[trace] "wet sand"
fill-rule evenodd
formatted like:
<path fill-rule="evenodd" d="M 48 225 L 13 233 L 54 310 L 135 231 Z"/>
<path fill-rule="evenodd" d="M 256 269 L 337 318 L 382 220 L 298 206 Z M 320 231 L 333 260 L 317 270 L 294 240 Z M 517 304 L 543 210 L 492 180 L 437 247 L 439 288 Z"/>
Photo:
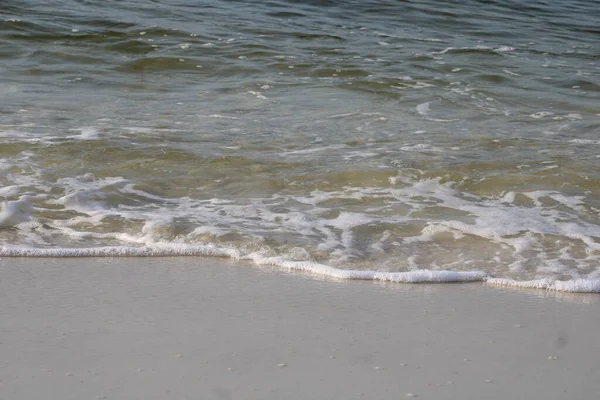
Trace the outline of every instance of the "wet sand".
<path fill-rule="evenodd" d="M 597 339 L 600 328 L 600 295 L 555 293 L 546 291 L 505 289 L 483 284 L 385 284 L 326 280 L 217 259 L 216 258 L 110 258 L 0 259 L 0 399 L 384 399 L 417 397 L 424 399 L 590 399 L 600 393 L 600 349 Z"/>

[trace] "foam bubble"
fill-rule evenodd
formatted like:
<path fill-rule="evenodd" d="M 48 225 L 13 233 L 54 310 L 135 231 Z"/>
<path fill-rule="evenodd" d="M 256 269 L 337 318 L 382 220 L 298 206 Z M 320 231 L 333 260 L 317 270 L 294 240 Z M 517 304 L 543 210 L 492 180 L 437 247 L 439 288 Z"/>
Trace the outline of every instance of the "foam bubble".
<path fill-rule="evenodd" d="M 554 113 L 549 111 L 541 111 L 528 115 L 532 118 L 537 119 L 541 119 L 545 117 L 554 115 Z"/>
<path fill-rule="evenodd" d="M 487 278 L 486 282 L 493 285 L 520 288 L 529 288 L 565 292 L 590 293 L 600 293 L 600 279 L 580 279 L 565 281 L 561 281 L 549 279 L 542 279 L 527 281 L 519 281 L 502 278 Z"/>
<path fill-rule="evenodd" d="M 440 122 L 449 122 L 458 121 L 455 119 L 443 119 L 433 118 L 429 116 L 429 115 L 431 111 L 430 106 L 432 102 L 427 102 L 417 105 L 416 108 L 417 112 L 426 119 L 431 121 Z"/>
<path fill-rule="evenodd" d="M 0 227 L 11 227 L 30 220 L 33 209 L 33 206 L 31 202 L 32 198 L 29 196 L 22 196 L 20 200 L 12 201 L 5 201 L 0 212 Z"/>
<path fill-rule="evenodd" d="M 257 98 L 260 99 L 264 100 L 268 98 L 261 93 L 262 92 L 254 91 L 248 91 L 247 93 L 252 95 Z"/>
<path fill-rule="evenodd" d="M 516 76 L 520 76 L 522 75 L 511 71 L 507 69 L 502 69 L 502 71 L 509 75 Z"/>
<path fill-rule="evenodd" d="M 400 150 L 410 152 L 444 152 L 444 150 L 438 147 L 431 146 L 430 144 L 419 143 L 417 144 L 405 146 L 400 147 Z"/>
<path fill-rule="evenodd" d="M 510 46 L 502 46 L 500 47 L 495 49 L 496 52 L 502 53 L 511 52 L 515 50 L 515 48 Z"/>
<path fill-rule="evenodd" d="M 576 138 L 578 139 L 573 139 L 569 141 L 570 143 L 581 144 L 600 144 L 600 140 L 582 139 Z"/>
<path fill-rule="evenodd" d="M 482 281 L 487 277 L 486 273 L 479 271 L 445 271 L 421 270 L 405 272 L 385 272 L 341 269 L 326 265 L 313 262 L 293 261 L 279 257 L 266 257 L 258 253 L 248 255 L 243 258 L 254 261 L 258 265 L 265 265 L 276 266 L 284 269 L 296 271 L 306 272 L 327 277 L 348 280 L 369 280 L 384 281 L 400 283 L 431 283 L 454 282 L 467 282 Z"/>
<path fill-rule="evenodd" d="M 70 138 L 73 138 L 83 140 L 96 140 L 100 138 L 100 134 L 96 127 L 83 127 L 78 129 L 77 129 L 80 133 L 80 135 L 74 136 L 70 136 Z"/>
<path fill-rule="evenodd" d="M 27 247 L 5 246 L 0 247 L 0 256 L 9 257 L 150 257 L 173 256 L 197 256 L 230 257 L 235 258 L 239 255 L 235 250 L 225 249 L 207 245 L 205 246 L 194 246 L 183 244 L 170 243 L 166 244 L 154 243 L 156 244 L 136 247 L 132 246 L 108 246 L 89 248 L 33 248 Z"/>
<path fill-rule="evenodd" d="M 570 113 L 565 116 L 566 118 L 574 120 L 579 120 L 583 119 L 583 116 L 580 114 L 574 113 Z"/>

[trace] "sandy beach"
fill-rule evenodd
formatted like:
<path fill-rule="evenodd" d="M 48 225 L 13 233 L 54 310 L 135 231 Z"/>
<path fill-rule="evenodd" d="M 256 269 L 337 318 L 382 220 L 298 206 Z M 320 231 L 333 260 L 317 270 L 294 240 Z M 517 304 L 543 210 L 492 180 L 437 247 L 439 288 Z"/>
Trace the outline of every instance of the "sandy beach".
<path fill-rule="evenodd" d="M 589 399 L 600 393 L 600 352 L 596 339 L 600 328 L 600 296 L 500 288 L 482 284 L 385 284 L 326 280 L 219 259 L 190 257 L 186 258 L 84 258 L 56 259 L 0 258 L 0 399 L 392 399 L 416 397 L 426 399 Z"/>

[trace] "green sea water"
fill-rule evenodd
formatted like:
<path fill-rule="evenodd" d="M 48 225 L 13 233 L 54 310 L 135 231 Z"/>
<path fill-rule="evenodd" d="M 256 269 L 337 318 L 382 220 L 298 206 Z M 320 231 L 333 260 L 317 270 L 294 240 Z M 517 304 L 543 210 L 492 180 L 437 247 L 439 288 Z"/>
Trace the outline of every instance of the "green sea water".
<path fill-rule="evenodd" d="M 225 255 L 326 274 L 340 270 L 353 277 L 369 271 L 385 277 L 405 277 L 416 271 L 475 273 L 518 285 L 524 282 L 566 282 L 566 290 L 600 290 L 600 12 L 597 1 L 467 1 L 457 4 L 435 1 L 197 1 L 185 0 L 66 1 L 3 0 L 0 6 L 0 200 L 5 200 L 0 216 L 0 255 Z"/>

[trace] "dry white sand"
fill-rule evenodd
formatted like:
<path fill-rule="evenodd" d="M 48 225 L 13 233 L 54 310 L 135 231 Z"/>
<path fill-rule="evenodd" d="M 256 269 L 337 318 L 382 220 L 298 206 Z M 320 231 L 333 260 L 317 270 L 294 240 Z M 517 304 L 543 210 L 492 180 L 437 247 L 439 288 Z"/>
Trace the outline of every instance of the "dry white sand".
<path fill-rule="evenodd" d="M 591 399 L 600 394 L 600 295 L 564 294 L 530 290 L 518 291 L 477 284 L 410 285 L 328 281 L 216 259 L 187 258 L 65 259 L 4 259 L 0 259 L 0 399 L 397 399 L 415 397 L 422 399 Z"/>

